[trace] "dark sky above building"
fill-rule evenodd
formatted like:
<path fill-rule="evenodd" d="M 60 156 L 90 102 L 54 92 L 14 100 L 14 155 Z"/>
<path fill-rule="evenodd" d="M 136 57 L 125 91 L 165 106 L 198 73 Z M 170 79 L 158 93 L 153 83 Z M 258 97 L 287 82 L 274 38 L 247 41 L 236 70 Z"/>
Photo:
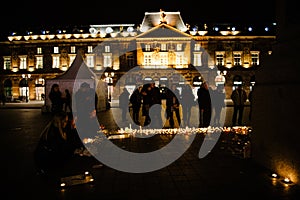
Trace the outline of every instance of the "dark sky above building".
<path fill-rule="evenodd" d="M 144 16 L 145 12 L 157 12 L 161 9 L 168 12 L 175 11 L 180 11 L 184 23 L 194 24 L 201 23 L 218 22 L 235 23 L 260 22 L 264 21 L 273 22 L 275 19 L 275 0 L 253 0 L 249 1 L 239 0 L 222 1 L 200 0 L 174 0 L 170 1 L 154 0 L 142 0 L 137 2 L 133 1 L 103 1 L 99 0 L 85 1 L 56 0 L 48 1 L 28 0 L 26 1 L 10 1 L 11 6 L 7 7 L 6 12 L 0 12 L 0 18 L 2 26 L 0 31 L 2 34 L 11 31 L 16 31 L 20 29 L 27 29 L 39 27 L 60 27 L 80 25 L 121 23 L 126 23 L 141 24 Z"/>

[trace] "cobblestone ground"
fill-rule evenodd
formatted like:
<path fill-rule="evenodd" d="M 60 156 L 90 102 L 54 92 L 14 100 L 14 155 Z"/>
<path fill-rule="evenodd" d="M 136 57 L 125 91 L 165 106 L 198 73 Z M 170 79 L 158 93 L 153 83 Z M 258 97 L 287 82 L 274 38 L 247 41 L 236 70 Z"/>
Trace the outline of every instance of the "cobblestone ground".
<path fill-rule="evenodd" d="M 258 165 L 249 157 L 244 158 L 243 144 L 250 138 L 230 133 L 223 133 L 212 150 L 203 158 L 198 158 L 199 150 L 204 140 L 204 134 L 197 134 L 192 144 L 182 156 L 166 167 L 152 172 L 144 173 L 130 173 L 119 171 L 103 164 L 93 156 L 85 156 L 75 155 L 46 176 L 37 175 L 33 159 L 33 151 L 37 143 L 42 129 L 51 117 L 46 114 L 42 114 L 39 109 L 0 109 L 1 143 L 3 150 L 1 155 L 2 179 L 1 191 L 3 195 L 12 199 L 21 197 L 32 199 L 138 199 L 218 199 L 222 198 L 239 199 L 256 199 L 260 198 L 273 199 L 299 199 L 300 191 L 297 185 L 286 186 L 281 180 L 275 180 L 270 177 L 270 171 Z M 137 152 L 149 152 L 163 147 L 171 141 L 175 135 L 159 134 L 147 139 L 138 139 L 133 137 L 111 140 L 118 147 L 128 151 Z M 93 183 L 61 188 L 60 183 L 60 178 L 78 174 L 88 171 L 93 175 L 94 179 Z M 115 130 L 119 128 L 114 121 L 112 112 L 118 112 L 116 107 L 108 111 L 98 112 L 99 121 L 105 124 L 107 129 Z"/>

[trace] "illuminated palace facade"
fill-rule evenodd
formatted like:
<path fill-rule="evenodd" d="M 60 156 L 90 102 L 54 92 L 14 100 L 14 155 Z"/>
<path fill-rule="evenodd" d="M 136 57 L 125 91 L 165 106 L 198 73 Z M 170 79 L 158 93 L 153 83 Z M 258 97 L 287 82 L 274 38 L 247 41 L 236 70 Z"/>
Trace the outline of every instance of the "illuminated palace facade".
<path fill-rule="evenodd" d="M 22 34 L 15 32 L 8 36 L 6 41 L 0 41 L 1 87 L 8 100 L 41 100 L 45 90 L 45 80 L 53 78 L 66 72 L 74 60 L 79 51 L 85 63 L 98 77 L 108 83 L 109 98 L 118 98 L 113 92 L 122 90 L 116 84 L 121 77 L 133 68 L 139 69 L 127 76 L 126 80 L 122 80 L 130 92 L 138 85 L 145 83 L 145 81 L 152 80 L 162 88 L 171 84 L 177 84 L 188 83 L 192 85 L 195 91 L 203 81 L 207 81 L 210 86 L 214 87 L 219 84 L 224 84 L 228 99 L 233 88 L 238 84 L 243 84 L 246 91 L 250 91 L 255 81 L 255 71 L 263 66 L 263 58 L 272 53 L 272 44 L 276 41 L 275 32 L 276 24 L 245 26 L 226 24 L 203 24 L 193 25 L 184 23 L 179 12 L 170 12 L 161 11 L 157 12 L 146 12 L 141 24 L 115 24 L 82 26 L 70 29 L 66 28 L 51 30 L 28 31 Z"/>

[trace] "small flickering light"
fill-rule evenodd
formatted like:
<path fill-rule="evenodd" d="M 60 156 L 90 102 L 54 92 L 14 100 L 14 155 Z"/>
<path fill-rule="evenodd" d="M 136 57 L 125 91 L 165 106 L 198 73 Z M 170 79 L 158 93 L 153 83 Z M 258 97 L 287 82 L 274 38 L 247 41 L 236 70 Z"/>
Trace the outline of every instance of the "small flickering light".
<path fill-rule="evenodd" d="M 273 178 L 278 178 L 278 175 L 276 173 L 272 173 L 271 176 Z"/>
<path fill-rule="evenodd" d="M 288 178 L 284 178 L 283 181 L 284 183 L 289 184 L 291 183 L 291 180 Z"/>
<path fill-rule="evenodd" d="M 61 183 L 60 185 L 61 187 L 65 187 L 66 185 L 66 183 Z"/>
<path fill-rule="evenodd" d="M 88 175 L 90 173 L 87 171 L 83 174 Z"/>

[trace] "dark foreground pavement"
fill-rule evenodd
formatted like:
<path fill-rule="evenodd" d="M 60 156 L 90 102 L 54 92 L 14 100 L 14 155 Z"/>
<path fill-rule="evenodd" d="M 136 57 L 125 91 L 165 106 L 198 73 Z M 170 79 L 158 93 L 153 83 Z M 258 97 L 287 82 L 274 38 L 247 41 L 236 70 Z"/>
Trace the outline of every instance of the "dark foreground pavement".
<path fill-rule="evenodd" d="M 145 173 L 131 173 L 121 172 L 104 165 L 101 167 L 97 166 L 100 162 L 92 156 L 83 156 L 75 155 L 47 176 L 37 175 L 34 167 L 33 152 L 41 131 L 50 118 L 48 114 L 43 114 L 37 109 L 1 109 L 0 113 L 1 121 L 1 140 L 2 152 L 1 157 L 2 175 L 1 194 L 8 199 L 17 199 L 21 198 L 32 199 L 137 199 L 252 199 L 300 199 L 300 187 L 292 184 L 287 186 L 280 180 L 275 180 L 270 177 L 270 171 L 256 164 L 251 158 L 245 159 L 239 154 L 232 150 L 231 136 L 222 134 L 216 145 L 206 157 L 199 159 L 198 154 L 204 138 L 204 134 L 198 134 L 189 149 L 177 160 L 168 166 L 157 171 Z M 152 151 L 165 145 L 172 139 L 173 135 L 157 135 L 146 140 L 139 141 L 131 137 L 123 139 L 110 140 L 116 145 L 124 149 L 139 152 L 147 152 Z M 94 182 L 86 184 L 62 188 L 59 183 L 61 177 L 83 173 L 88 170 L 94 177 Z M 99 113 L 100 121 L 109 126 L 114 127 L 110 110 Z"/>

